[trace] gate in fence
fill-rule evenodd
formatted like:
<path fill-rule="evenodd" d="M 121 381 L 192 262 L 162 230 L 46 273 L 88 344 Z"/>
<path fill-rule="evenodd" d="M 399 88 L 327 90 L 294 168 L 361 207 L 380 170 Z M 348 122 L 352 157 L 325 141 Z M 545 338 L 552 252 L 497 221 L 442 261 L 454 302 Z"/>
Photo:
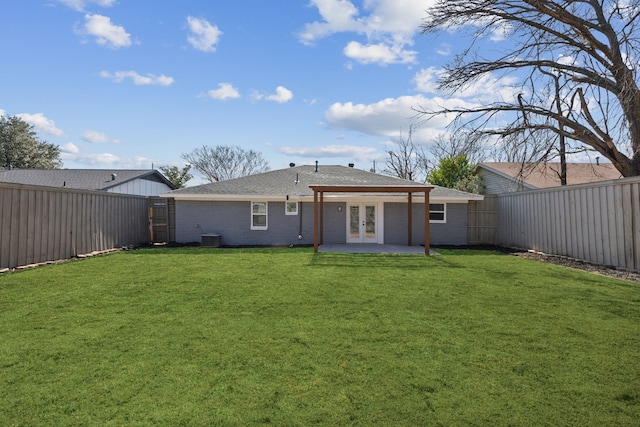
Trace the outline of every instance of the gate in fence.
<path fill-rule="evenodd" d="M 173 198 L 149 197 L 149 223 L 151 243 L 155 244 L 175 242 L 175 202 Z"/>

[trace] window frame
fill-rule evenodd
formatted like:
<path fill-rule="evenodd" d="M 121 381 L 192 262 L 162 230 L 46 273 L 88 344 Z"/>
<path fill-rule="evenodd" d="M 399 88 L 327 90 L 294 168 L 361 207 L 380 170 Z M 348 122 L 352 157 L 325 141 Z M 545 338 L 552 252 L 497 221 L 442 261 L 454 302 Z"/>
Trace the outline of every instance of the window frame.
<path fill-rule="evenodd" d="M 290 216 L 298 215 L 299 209 L 299 202 L 290 201 L 286 201 L 285 204 L 285 215 L 292 215 Z M 291 205 L 295 205 L 295 211 L 293 211 L 289 210 L 289 206 Z"/>
<path fill-rule="evenodd" d="M 429 222 L 432 223 L 446 223 L 446 221 L 447 203 L 430 203 L 429 206 Z M 433 214 L 442 214 L 442 219 L 432 219 L 431 215 Z M 432 209 L 432 206 L 440 206 L 438 205 L 442 205 L 442 210 L 436 210 Z"/>
<path fill-rule="evenodd" d="M 268 201 L 252 201 L 250 204 L 250 230 L 268 230 Z M 265 225 L 254 225 L 254 218 L 257 216 L 265 216 Z M 258 213 L 254 212 L 254 205 L 264 205 L 265 209 L 265 213 Z"/>

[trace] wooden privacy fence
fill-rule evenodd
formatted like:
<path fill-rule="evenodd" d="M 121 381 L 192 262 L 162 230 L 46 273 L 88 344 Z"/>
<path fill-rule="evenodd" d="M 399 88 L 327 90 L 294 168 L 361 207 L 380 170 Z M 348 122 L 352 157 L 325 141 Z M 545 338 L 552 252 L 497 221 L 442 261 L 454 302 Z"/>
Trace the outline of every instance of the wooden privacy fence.
<path fill-rule="evenodd" d="M 148 202 L 146 197 L 94 191 L 77 190 L 6 183 L 0 183 L 0 269 L 13 268 L 20 266 L 64 259 L 125 246 L 145 244 L 149 243 Z"/>
<path fill-rule="evenodd" d="M 497 237 L 498 213 L 498 205 L 497 196 L 493 195 L 486 195 L 483 201 L 470 201 L 468 205 L 467 238 L 467 245 L 493 245 L 497 244 L 496 235 Z"/>
<path fill-rule="evenodd" d="M 601 265 L 606 265 L 633 271 L 640 271 L 640 177 L 635 177 L 599 183 L 513 193 L 499 195 L 497 199 L 498 223 L 496 244 L 509 247 L 538 251 L 549 254 L 566 256 Z"/>

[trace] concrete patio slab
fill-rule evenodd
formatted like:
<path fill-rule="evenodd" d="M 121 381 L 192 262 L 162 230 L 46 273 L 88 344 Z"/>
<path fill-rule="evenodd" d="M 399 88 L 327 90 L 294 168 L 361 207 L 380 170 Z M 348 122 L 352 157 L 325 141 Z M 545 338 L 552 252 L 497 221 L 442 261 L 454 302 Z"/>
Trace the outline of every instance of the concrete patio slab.
<path fill-rule="evenodd" d="M 425 247 L 420 245 L 414 246 L 383 244 L 328 244 L 318 246 L 318 252 L 331 253 L 360 253 L 383 254 L 399 254 L 424 255 Z M 430 251 L 430 255 L 438 255 L 432 248 Z"/>

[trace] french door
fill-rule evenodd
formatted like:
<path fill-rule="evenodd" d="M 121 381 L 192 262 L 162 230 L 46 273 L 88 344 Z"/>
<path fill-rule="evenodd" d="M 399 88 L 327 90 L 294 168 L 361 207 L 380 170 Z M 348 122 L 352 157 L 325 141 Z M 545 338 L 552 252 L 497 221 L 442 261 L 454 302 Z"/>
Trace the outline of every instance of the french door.
<path fill-rule="evenodd" d="M 378 243 L 377 204 L 371 203 L 358 203 L 356 204 L 348 204 L 347 233 L 347 243 Z"/>

